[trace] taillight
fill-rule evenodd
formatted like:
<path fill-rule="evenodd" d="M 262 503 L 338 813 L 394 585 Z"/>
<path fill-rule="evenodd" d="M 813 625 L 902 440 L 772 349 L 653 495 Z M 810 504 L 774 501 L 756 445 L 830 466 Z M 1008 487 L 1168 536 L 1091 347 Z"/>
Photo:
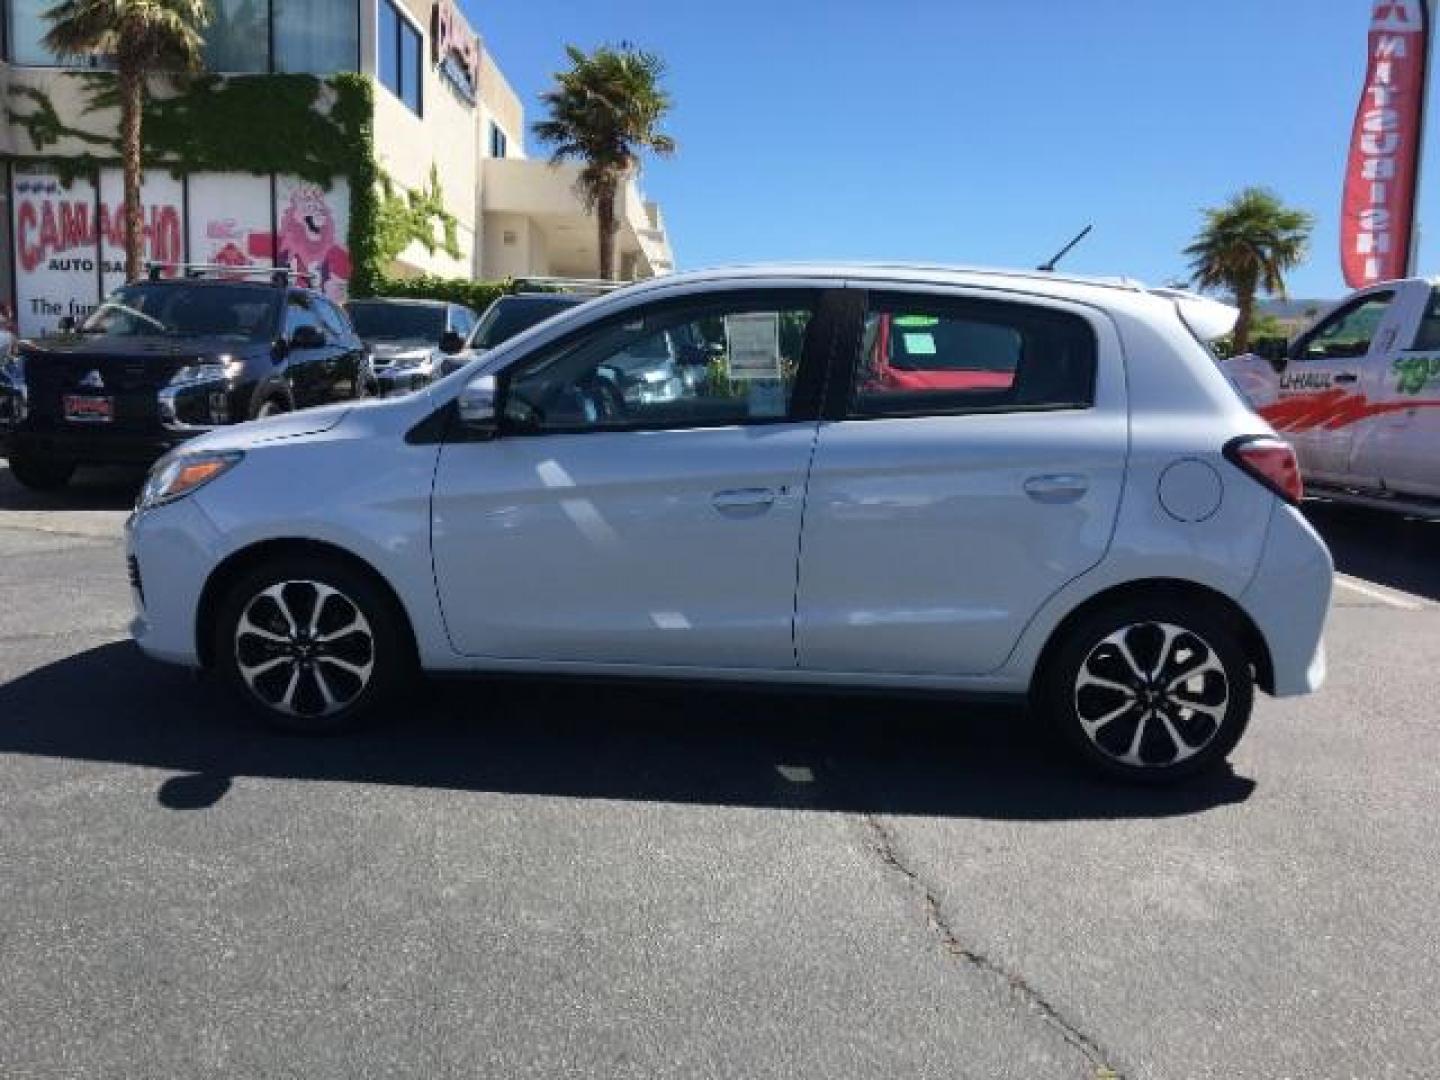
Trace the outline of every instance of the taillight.
<path fill-rule="evenodd" d="M 1231 441 L 1224 448 L 1225 457 L 1243 471 L 1290 503 L 1298 505 L 1304 496 L 1303 480 L 1294 451 L 1288 443 L 1272 436 L 1246 436 Z"/>

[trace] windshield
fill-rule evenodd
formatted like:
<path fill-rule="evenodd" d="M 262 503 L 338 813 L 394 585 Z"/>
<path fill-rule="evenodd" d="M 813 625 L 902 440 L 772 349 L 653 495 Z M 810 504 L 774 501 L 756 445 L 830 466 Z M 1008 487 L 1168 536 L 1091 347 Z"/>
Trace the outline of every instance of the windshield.
<path fill-rule="evenodd" d="M 253 342 L 265 341 L 275 334 L 278 291 L 244 286 L 166 284 L 130 284 L 114 292 L 80 327 L 80 333 L 112 338 L 164 335 L 220 338 Z"/>
<path fill-rule="evenodd" d="M 524 300 L 502 299 L 493 303 L 481 317 L 471 343 L 473 347 L 488 349 L 493 348 L 522 332 L 560 312 L 576 305 L 569 301 L 529 299 Z"/>
<path fill-rule="evenodd" d="M 347 309 L 357 333 L 364 340 L 419 340 L 427 342 L 438 342 L 445 328 L 446 314 L 444 307 L 414 304 L 361 303 L 349 304 Z"/>

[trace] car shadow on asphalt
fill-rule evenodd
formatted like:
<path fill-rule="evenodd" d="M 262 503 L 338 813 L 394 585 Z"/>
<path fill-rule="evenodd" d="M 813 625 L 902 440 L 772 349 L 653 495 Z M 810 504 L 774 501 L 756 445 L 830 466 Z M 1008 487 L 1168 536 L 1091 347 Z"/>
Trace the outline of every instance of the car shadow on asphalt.
<path fill-rule="evenodd" d="M 1350 507 L 1330 502 L 1312 501 L 1305 504 L 1305 514 L 1330 547 L 1338 571 L 1354 577 L 1411 593 L 1440 602 L 1440 521 L 1428 521 L 1394 513 Z"/>
<path fill-rule="evenodd" d="M 0 753 L 118 763 L 176 771 L 156 792 L 161 803 L 176 810 L 213 806 L 240 777 L 340 781 L 499 793 L 875 814 L 1032 820 L 1144 818 L 1192 814 L 1248 799 L 1256 784 L 1225 769 L 1175 789 L 1148 789 L 1104 784 L 1073 765 L 1018 707 L 966 706 L 933 700 L 523 681 L 441 681 L 425 683 L 377 727 L 359 734 L 322 740 L 272 735 L 238 712 L 212 682 L 148 660 L 129 642 L 101 646 L 48 665 L 0 686 Z"/>
<path fill-rule="evenodd" d="M 65 487 L 53 492 L 34 492 L 20 486 L 9 474 L 8 469 L 0 458 L 0 511 L 65 511 L 128 510 L 132 507 L 145 476 L 144 468 L 110 467 L 78 470 L 73 480 Z"/>

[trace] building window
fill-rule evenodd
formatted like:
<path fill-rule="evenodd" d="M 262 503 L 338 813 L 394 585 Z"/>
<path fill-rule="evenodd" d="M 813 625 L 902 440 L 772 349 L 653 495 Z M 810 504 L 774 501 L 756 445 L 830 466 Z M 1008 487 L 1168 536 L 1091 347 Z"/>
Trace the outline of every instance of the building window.
<path fill-rule="evenodd" d="M 422 97 L 421 82 L 423 70 L 422 55 L 423 44 L 421 34 L 399 10 L 392 0 L 380 0 L 377 39 L 377 66 L 380 82 L 390 90 L 415 113 L 422 114 Z"/>
<path fill-rule="evenodd" d="M 208 70 L 225 73 L 267 73 L 270 69 L 269 43 L 270 39 L 268 0 L 211 0 L 213 18 L 206 32 L 204 62 Z"/>
<path fill-rule="evenodd" d="M 274 71 L 278 72 L 323 75 L 356 69 L 359 55 L 359 12 L 357 0 L 273 0 Z"/>
<path fill-rule="evenodd" d="M 204 63 L 207 70 L 229 74 L 281 72 L 326 75 L 359 69 L 359 0 L 211 0 L 212 22 L 205 32 Z M 18 64 L 53 66 L 61 63 L 78 67 L 108 66 L 69 58 L 59 59 L 42 45 L 50 24 L 43 14 L 55 6 L 55 0 L 11 0 L 8 30 L 11 59 Z"/>
<path fill-rule="evenodd" d="M 489 127 L 489 153 L 492 158 L 505 158 L 507 154 L 508 143 L 506 134 L 497 124 L 491 121 Z"/>

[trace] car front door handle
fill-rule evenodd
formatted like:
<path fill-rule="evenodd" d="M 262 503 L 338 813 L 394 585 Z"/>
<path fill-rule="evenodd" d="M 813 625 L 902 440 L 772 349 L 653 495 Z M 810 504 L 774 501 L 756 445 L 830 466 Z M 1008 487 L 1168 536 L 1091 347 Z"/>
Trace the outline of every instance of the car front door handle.
<path fill-rule="evenodd" d="M 776 490 L 768 488 L 743 488 L 723 490 L 715 492 L 712 497 L 712 504 L 720 514 L 731 517 L 745 517 L 756 516 L 770 510 L 777 498 Z"/>
<path fill-rule="evenodd" d="M 1048 504 L 1062 504 L 1076 502 L 1088 492 L 1088 480 L 1085 476 L 1077 474 L 1047 474 L 1034 476 L 1026 480 L 1024 486 L 1026 492 L 1033 501 Z"/>

